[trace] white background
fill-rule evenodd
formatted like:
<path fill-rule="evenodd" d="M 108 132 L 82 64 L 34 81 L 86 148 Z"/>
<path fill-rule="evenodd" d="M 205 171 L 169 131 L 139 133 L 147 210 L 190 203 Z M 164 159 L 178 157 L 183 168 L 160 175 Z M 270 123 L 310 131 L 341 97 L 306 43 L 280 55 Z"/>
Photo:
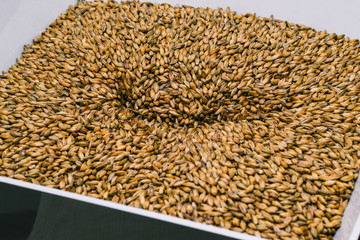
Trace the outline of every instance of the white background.
<path fill-rule="evenodd" d="M 214 8 L 230 6 L 231 10 L 236 11 L 243 14 L 248 13 L 255 13 L 259 16 L 269 17 L 272 13 L 275 18 L 288 21 L 294 23 L 300 23 L 314 28 L 317 30 L 326 30 L 330 33 L 344 34 L 352 39 L 360 39 L 360 0 L 295 0 L 234 0 L 230 1 L 210 0 L 173 0 L 161 1 L 157 0 L 151 2 L 166 2 L 172 4 L 183 4 L 195 6 L 202 6 Z M 75 4 L 76 0 L 0 0 L 0 72 L 5 71 L 16 62 L 16 58 L 20 57 L 24 45 L 31 43 L 33 38 L 39 35 L 51 22 L 55 21 L 56 17 L 66 10 L 70 4 Z M 358 179 L 356 190 L 352 195 L 351 200 L 343 218 L 343 223 L 335 238 L 336 239 L 351 239 L 356 239 L 360 231 L 360 218 L 358 218 L 360 210 L 359 204 L 360 200 L 359 180 Z"/>

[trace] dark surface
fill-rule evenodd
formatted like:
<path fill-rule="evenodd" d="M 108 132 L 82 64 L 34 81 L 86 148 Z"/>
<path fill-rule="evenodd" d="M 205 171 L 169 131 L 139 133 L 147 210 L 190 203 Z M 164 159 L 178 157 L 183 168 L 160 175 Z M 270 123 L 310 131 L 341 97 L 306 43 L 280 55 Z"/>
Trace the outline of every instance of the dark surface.
<path fill-rule="evenodd" d="M 22 211 L 24 212 L 10 213 L 0 214 L 0 224 L 1 228 L 0 233 L 0 239 L 3 240 L 21 240 L 26 239 L 29 235 L 32 229 L 36 216 L 37 212 L 35 211 Z"/>
<path fill-rule="evenodd" d="M 83 202 L 46 194 L 43 194 L 36 221 L 31 235 L 29 240 L 48 239 L 58 240 L 65 239 L 69 240 L 88 239 L 99 239 L 152 240 L 199 240 L 203 239 L 208 240 L 231 240 L 229 238 L 190 228 L 157 220 L 108 208 L 98 206 Z"/>
<path fill-rule="evenodd" d="M 18 187 L 0 182 L 0 215 L 6 213 L 14 213 L 30 211 L 37 211 L 41 197 L 41 193 L 36 191 L 24 188 Z"/>
<path fill-rule="evenodd" d="M 38 207 L 40 201 L 41 193 L 34 191 L 9 185 L 8 184 L 0 183 L 0 240 L 19 240 L 26 239 L 29 235 L 31 231 L 36 217 Z"/>

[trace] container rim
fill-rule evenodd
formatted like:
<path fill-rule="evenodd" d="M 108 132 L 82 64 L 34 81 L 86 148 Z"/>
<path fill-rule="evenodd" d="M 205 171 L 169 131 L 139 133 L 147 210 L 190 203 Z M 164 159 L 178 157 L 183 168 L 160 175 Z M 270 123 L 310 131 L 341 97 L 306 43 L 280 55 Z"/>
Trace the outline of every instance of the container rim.
<path fill-rule="evenodd" d="M 122 211 L 167 222 L 175 224 L 216 234 L 237 239 L 248 240 L 262 240 L 265 238 L 262 238 L 243 233 L 237 232 L 231 230 L 225 229 L 219 227 L 208 225 L 202 223 L 180 218 L 159 213 L 147 210 L 105 200 L 62 190 L 44 186 L 19 180 L 6 177 L 0 176 L 0 183 L 4 183 L 49 194 L 67 198 L 84 202 L 100 206 Z"/>

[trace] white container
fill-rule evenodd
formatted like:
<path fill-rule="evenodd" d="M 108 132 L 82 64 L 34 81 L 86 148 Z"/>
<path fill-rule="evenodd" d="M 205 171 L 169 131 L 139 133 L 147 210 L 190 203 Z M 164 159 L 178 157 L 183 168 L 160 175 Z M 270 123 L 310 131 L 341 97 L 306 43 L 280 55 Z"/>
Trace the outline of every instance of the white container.
<path fill-rule="evenodd" d="M 225 8 L 229 6 L 231 10 L 240 13 L 254 13 L 258 16 L 268 17 L 273 14 L 276 19 L 285 20 L 292 23 L 300 23 L 314 28 L 318 30 L 326 30 L 330 33 L 344 34 L 352 39 L 360 39 L 360 1 L 354 0 L 343 1 L 311 0 L 296 1 L 280 0 L 255 0 L 251 1 L 239 0 L 218 1 L 214 0 L 203 1 L 197 0 L 162 0 L 153 2 L 161 3 L 166 2 L 173 5 L 180 4 L 191 5 L 197 7 Z M 59 15 L 67 9 L 70 4 L 75 4 L 76 0 L 49 1 L 45 0 L 0 0 L 0 71 L 7 71 L 9 67 L 15 63 L 20 56 L 25 44 L 30 44 L 33 38 L 39 35 Z M 261 239 L 256 237 L 212 226 L 144 210 L 72 193 L 24 182 L 0 176 L 0 181 L 17 186 L 64 197 L 110 208 L 116 211 L 122 211 L 189 227 L 233 238 L 248 240 Z M 335 240 L 357 240 L 360 233 L 360 183 L 358 179 L 343 217 L 341 226 L 335 236 Z"/>

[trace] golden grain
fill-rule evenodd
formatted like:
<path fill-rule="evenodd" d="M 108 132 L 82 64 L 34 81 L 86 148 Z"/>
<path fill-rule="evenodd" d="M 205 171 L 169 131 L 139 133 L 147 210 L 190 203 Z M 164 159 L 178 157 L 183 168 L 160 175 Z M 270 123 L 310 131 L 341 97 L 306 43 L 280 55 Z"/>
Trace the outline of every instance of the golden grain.
<path fill-rule="evenodd" d="M 150 210 L 272 239 L 331 239 L 338 227 L 359 172 L 360 114 L 359 100 L 360 52 L 358 41 L 342 36 L 317 31 L 305 26 L 248 14 L 237 14 L 227 9 L 194 8 L 189 6 L 175 7 L 165 4 L 142 3 L 131 1 L 121 3 L 96 1 L 79 3 L 71 7 L 29 45 L 24 47 L 22 58 L 0 77 L 0 175 Z"/>

